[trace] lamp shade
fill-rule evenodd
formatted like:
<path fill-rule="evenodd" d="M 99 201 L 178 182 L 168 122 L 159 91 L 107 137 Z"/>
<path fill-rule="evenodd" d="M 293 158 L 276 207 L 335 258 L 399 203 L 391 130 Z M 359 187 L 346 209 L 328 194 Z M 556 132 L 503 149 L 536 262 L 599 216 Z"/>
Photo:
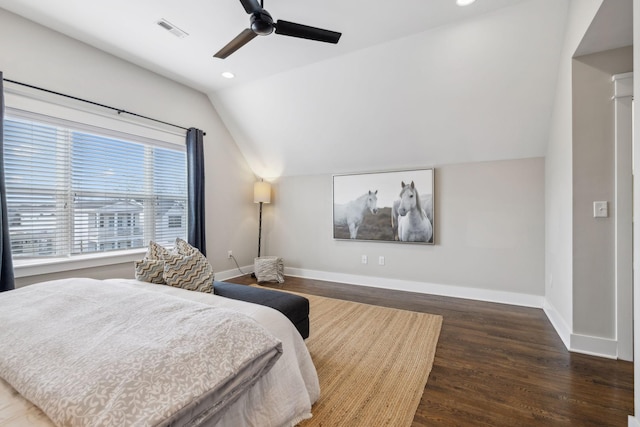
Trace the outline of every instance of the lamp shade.
<path fill-rule="evenodd" d="M 271 197 L 271 187 L 270 183 L 262 181 L 254 183 L 254 203 L 270 203 Z"/>

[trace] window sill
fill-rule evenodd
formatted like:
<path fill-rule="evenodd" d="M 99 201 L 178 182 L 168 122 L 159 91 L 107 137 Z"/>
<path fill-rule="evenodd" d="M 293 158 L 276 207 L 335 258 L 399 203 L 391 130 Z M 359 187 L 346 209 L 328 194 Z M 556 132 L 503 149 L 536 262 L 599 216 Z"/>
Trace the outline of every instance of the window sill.
<path fill-rule="evenodd" d="M 60 258 L 44 259 L 14 260 L 14 274 L 16 278 L 26 277 L 45 274 L 111 265 L 131 262 L 141 259 L 146 252 L 146 248 L 108 253 L 103 253 Z"/>

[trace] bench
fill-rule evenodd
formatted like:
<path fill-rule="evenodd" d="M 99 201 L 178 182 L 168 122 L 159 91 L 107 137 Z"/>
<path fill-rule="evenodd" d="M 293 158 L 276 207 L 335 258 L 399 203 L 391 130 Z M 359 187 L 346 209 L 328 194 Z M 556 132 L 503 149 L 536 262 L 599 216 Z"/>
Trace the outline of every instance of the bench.
<path fill-rule="evenodd" d="M 299 332 L 304 340 L 309 337 L 309 303 L 308 299 L 301 296 L 275 290 L 255 287 L 219 281 L 214 281 L 214 294 L 228 298 L 253 303 L 270 307 L 279 311 L 289 319 Z"/>

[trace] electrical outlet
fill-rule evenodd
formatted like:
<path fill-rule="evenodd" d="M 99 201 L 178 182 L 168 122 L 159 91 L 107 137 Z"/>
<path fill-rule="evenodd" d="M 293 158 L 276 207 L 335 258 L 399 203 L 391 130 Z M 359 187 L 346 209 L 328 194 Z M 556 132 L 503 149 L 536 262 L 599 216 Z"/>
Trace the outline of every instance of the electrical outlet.
<path fill-rule="evenodd" d="M 385 257 L 383 256 L 379 256 L 379 265 L 384 266 L 385 264 Z"/>
<path fill-rule="evenodd" d="M 361 263 L 363 264 L 367 264 L 368 262 L 368 260 L 367 255 L 362 255 L 361 259 Z"/>
<path fill-rule="evenodd" d="M 227 258 L 230 259 L 231 259 L 233 255 L 232 250 L 228 250 L 228 254 Z"/>

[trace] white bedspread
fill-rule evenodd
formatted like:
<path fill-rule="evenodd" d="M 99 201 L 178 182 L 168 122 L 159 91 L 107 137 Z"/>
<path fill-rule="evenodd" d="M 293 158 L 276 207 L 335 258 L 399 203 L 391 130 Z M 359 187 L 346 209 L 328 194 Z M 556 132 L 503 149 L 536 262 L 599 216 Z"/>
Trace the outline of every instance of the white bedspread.
<path fill-rule="evenodd" d="M 253 386 L 220 414 L 221 418 L 216 425 L 221 426 L 287 426 L 294 425 L 301 420 L 310 417 L 311 406 L 319 397 L 319 387 L 316 373 L 305 345 L 297 331 L 282 314 L 270 308 L 228 299 L 212 295 L 159 285 L 149 284 L 132 280 L 106 280 L 97 285 L 140 289 L 151 292 L 143 293 L 167 294 L 183 299 L 193 300 L 209 306 L 222 307 L 240 311 L 256 320 L 267 328 L 282 344 L 283 354 L 271 369 Z M 0 424 L 9 426 L 21 424 L 24 402 L 18 397 L 12 397 L 12 404 L 0 403 Z M 29 410 L 29 425 L 38 426 L 52 425 L 43 417 L 34 417 L 33 410 Z M 87 318 L 100 317 L 96 310 L 84 304 Z M 12 392 L 6 388 L 6 384 L 0 384 L 0 400 Z M 45 289 L 54 282 L 49 282 L 30 286 L 35 291 L 39 287 Z M 34 300 L 33 308 L 26 308 L 27 312 L 36 309 L 38 303 Z M 34 358 L 38 358 L 38 348 L 33 348 Z M 42 326 L 46 327 L 47 319 L 42 319 Z M 4 351 L 2 342 L 0 340 L 0 352 Z M 113 423 L 103 423 L 99 425 L 118 425 Z M 141 344 L 141 348 L 149 351 L 147 347 Z M 136 309 L 132 314 L 136 317 Z M 51 367 L 54 372 L 58 369 Z"/>

